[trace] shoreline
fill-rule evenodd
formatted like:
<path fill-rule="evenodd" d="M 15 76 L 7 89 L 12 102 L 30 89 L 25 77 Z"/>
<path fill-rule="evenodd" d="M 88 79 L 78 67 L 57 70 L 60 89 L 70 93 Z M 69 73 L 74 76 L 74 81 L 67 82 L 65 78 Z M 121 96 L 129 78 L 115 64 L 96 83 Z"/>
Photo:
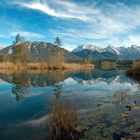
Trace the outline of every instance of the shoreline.
<path fill-rule="evenodd" d="M 6 70 L 7 71 L 22 71 L 37 70 L 41 71 L 56 70 L 66 70 L 64 69 L 69 70 L 89 70 L 94 69 L 94 64 L 87 64 L 71 63 L 63 63 L 62 66 L 55 66 L 49 67 L 47 63 L 45 62 L 39 63 L 41 62 L 32 62 L 25 64 L 18 63 L 16 64 L 10 62 L 6 62 L 4 63 L 0 63 L 0 71 Z"/>

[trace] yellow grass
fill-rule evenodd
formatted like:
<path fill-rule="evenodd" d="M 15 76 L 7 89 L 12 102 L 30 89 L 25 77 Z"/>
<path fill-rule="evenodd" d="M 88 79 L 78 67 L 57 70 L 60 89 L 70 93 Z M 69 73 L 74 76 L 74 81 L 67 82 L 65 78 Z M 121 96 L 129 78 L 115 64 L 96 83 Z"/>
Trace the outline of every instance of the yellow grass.
<path fill-rule="evenodd" d="M 94 65 L 92 64 L 84 65 L 86 64 L 71 63 L 67 63 L 61 64 L 63 65 L 59 67 L 55 67 L 49 68 L 47 62 L 43 62 L 41 63 L 37 62 L 33 63 L 34 62 L 26 64 L 22 64 L 20 63 L 16 64 L 9 62 L 3 62 L 5 63 L 0 63 L 0 69 L 4 69 L 15 70 L 31 70 L 46 69 L 69 69 L 78 70 L 83 69 L 81 70 L 88 69 L 93 69 L 94 67 Z"/>
<path fill-rule="evenodd" d="M 78 70 L 82 69 L 80 70 L 89 69 L 93 69 L 94 67 L 94 65 L 92 64 L 87 64 L 89 65 L 84 64 L 74 63 L 65 63 L 64 62 L 63 67 L 67 69 L 73 69 Z"/>
<path fill-rule="evenodd" d="M 46 69 L 47 67 L 47 65 L 46 64 L 36 63 L 20 64 L 22 63 L 20 63 L 16 64 L 8 62 L 4 63 L 0 63 L 0 69 L 7 69 L 20 70 L 33 69 L 43 69 L 41 68 Z"/>
<path fill-rule="evenodd" d="M 9 62 L 4 62 L 6 63 L 0 63 L 0 69 L 12 69 L 16 66 L 14 64 Z"/>

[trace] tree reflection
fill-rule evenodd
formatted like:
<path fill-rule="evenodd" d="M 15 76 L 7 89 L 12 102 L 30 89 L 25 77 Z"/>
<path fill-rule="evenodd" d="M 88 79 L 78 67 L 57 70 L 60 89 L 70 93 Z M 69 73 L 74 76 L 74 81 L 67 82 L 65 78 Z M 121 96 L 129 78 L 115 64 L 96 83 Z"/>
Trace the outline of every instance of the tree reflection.
<path fill-rule="evenodd" d="M 28 94 L 27 92 L 27 88 L 29 87 L 29 82 L 28 77 L 26 73 L 14 73 L 12 76 L 12 84 L 13 82 L 12 87 L 12 94 L 15 95 L 17 101 L 21 101 L 19 100 Z"/>
<path fill-rule="evenodd" d="M 61 83 L 57 83 L 55 84 L 54 85 L 54 93 L 56 100 L 59 100 L 60 96 L 62 92 L 62 84 Z"/>
<path fill-rule="evenodd" d="M 54 70 L 52 71 L 40 71 L 24 72 L 20 73 L 20 72 L 5 73 L 1 73 L 0 76 L 1 79 L 9 83 L 12 83 L 12 91 L 11 91 L 14 96 L 15 96 L 17 101 L 21 101 L 19 100 L 24 97 L 28 94 L 28 88 L 31 87 L 35 88 L 40 87 L 44 87 L 52 85 L 54 86 L 54 91 L 57 99 L 60 95 L 62 91 L 62 86 L 61 81 L 63 81 L 69 77 L 70 77 L 71 73 L 72 75 L 73 73 L 72 71 L 58 70 Z"/>
<path fill-rule="evenodd" d="M 90 70 L 84 70 L 84 75 L 85 79 L 90 80 L 91 80 L 93 76 L 92 75 L 92 71 Z"/>
<path fill-rule="evenodd" d="M 59 100 L 60 96 L 62 92 L 62 85 L 61 81 L 63 81 L 65 79 L 66 75 L 65 76 L 66 73 L 65 72 L 60 70 L 61 71 L 53 71 L 53 74 L 51 70 L 50 73 L 52 74 L 49 74 L 49 78 L 54 82 L 54 91 L 55 99 L 58 100 Z"/>
<path fill-rule="evenodd" d="M 138 75 L 131 75 L 127 74 L 127 76 L 139 84 L 140 84 L 140 76 Z"/>
<path fill-rule="evenodd" d="M 54 93 L 57 99 L 59 99 L 60 95 L 62 91 L 62 87 L 61 80 L 62 82 L 65 78 L 69 77 L 69 74 L 65 73 L 67 72 L 61 71 L 48 71 L 46 72 L 30 73 L 14 73 L 12 74 L 10 80 L 11 78 L 12 86 L 12 94 L 15 95 L 17 101 L 18 101 L 22 98 L 26 96 L 28 94 L 27 91 L 28 87 L 43 87 L 51 85 L 54 85 Z"/>

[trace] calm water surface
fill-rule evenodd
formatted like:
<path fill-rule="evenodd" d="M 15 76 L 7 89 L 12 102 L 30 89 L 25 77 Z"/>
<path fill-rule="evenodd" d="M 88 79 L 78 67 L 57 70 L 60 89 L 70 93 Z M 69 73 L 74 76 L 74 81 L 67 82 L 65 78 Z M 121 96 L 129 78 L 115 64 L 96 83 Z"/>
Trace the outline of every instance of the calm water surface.
<path fill-rule="evenodd" d="M 0 140 L 44 140 L 51 139 L 49 136 L 49 131 L 47 123 L 48 113 L 50 112 L 53 99 L 58 97 L 62 102 L 69 100 L 77 106 L 78 110 L 79 118 L 81 118 L 81 122 L 83 125 L 90 126 L 90 129 L 85 133 L 86 139 L 96 138 L 100 140 L 109 140 L 114 139 L 118 140 L 122 138 L 122 137 L 126 138 L 131 137 L 136 140 L 140 138 L 140 136 L 136 135 L 140 130 L 140 88 L 139 83 L 131 79 L 125 75 L 123 70 L 111 70 L 107 71 L 103 70 L 95 70 L 90 72 L 86 72 L 78 71 L 80 72 L 60 71 L 53 71 L 41 73 L 36 72 L 24 73 L 9 73 L 11 72 L 4 73 L 0 73 Z"/>

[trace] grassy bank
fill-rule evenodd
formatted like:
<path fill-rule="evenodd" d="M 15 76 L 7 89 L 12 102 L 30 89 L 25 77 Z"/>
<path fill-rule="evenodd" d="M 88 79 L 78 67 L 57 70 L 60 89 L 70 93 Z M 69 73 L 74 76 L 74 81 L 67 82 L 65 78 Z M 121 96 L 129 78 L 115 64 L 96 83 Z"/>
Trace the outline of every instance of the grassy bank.
<path fill-rule="evenodd" d="M 15 64 L 10 62 L 3 62 L 5 63 L 0 63 L 0 70 L 47 70 L 52 69 L 50 70 L 61 69 L 71 69 L 78 70 L 89 69 L 93 69 L 94 67 L 94 65 L 92 64 L 84 65 L 86 64 L 72 63 L 64 63 L 60 66 L 54 66 L 50 67 L 49 68 L 48 63 L 44 62 L 40 63 L 39 62 L 31 63 L 24 64 L 20 63 Z"/>

